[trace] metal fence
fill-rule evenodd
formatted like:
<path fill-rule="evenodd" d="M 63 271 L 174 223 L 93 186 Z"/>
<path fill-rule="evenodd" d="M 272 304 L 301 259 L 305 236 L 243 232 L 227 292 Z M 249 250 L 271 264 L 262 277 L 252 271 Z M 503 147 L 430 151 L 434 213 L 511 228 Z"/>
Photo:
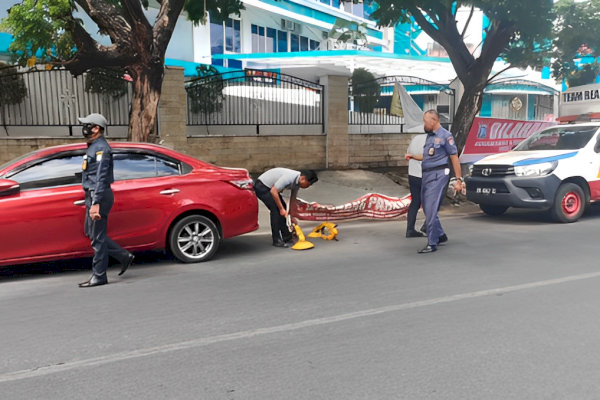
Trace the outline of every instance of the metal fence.
<path fill-rule="evenodd" d="M 186 84 L 188 125 L 323 125 L 324 121 L 323 86 L 318 84 L 290 76 L 273 72 L 252 70 L 246 70 L 213 75 L 192 80 Z"/>
<path fill-rule="evenodd" d="M 398 125 L 401 133 L 403 130 L 404 118 L 393 114 L 393 102 L 398 98 L 396 85 L 401 84 L 423 110 L 435 109 L 439 112 L 442 123 L 447 124 L 451 123 L 453 119 L 454 101 L 454 90 L 447 85 L 440 84 L 419 78 L 407 76 L 390 76 L 356 84 L 349 82 L 349 114 L 348 121 L 349 125 Z"/>
<path fill-rule="evenodd" d="M 102 79 L 115 80 L 123 87 L 119 94 L 96 93 L 90 90 L 90 80 L 94 77 L 94 73 L 87 73 L 77 77 L 72 76 L 70 72 L 64 69 L 46 69 L 7 67 L 0 70 L 0 88 L 5 91 L 8 86 L 14 93 L 10 97 L 8 93 L 0 94 L 0 126 L 66 126 L 81 125 L 77 118 L 92 113 L 100 113 L 104 115 L 112 126 L 127 126 L 129 122 L 129 114 L 132 95 L 132 84 L 126 80 L 102 75 Z M 16 90 L 22 93 L 17 96 L 13 95 Z"/>

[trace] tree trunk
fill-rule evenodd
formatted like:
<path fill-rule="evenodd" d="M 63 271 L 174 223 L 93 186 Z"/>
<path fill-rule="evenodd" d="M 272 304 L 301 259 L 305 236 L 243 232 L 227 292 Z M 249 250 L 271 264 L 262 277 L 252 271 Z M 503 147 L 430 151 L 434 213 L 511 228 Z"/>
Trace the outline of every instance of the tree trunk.
<path fill-rule="evenodd" d="M 458 154 L 460 154 L 467 140 L 471 126 L 481 107 L 483 99 L 483 91 L 485 88 L 487 80 L 487 75 L 482 74 L 477 77 L 473 77 L 467 82 L 463 84 L 465 91 L 462 96 L 452 123 L 452 132 L 458 148 Z"/>
<path fill-rule="evenodd" d="M 130 120 L 128 134 L 128 140 L 135 142 L 147 142 L 150 135 L 154 133 L 157 120 L 157 109 L 162 87 L 164 75 L 164 65 L 161 63 L 155 63 L 152 65 L 138 65 L 128 68 L 133 81 L 133 95 L 130 113 Z"/>

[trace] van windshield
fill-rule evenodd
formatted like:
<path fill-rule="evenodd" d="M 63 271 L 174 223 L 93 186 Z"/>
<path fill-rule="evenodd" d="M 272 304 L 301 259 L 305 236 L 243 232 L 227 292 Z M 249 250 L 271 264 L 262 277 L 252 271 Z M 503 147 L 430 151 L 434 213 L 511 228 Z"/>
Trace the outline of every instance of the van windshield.
<path fill-rule="evenodd" d="M 561 126 L 547 129 L 534 134 L 515 147 L 514 151 L 547 150 L 575 150 L 583 148 L 590 140 L 598 129 L 598 126 Z"/>

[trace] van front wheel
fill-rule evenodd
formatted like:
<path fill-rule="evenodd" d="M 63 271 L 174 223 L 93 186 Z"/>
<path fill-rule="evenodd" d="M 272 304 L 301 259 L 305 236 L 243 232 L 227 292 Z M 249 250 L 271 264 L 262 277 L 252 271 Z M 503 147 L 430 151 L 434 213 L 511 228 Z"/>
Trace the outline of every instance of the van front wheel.
<path fill-rule="evenodd" d="M 573 183 L 563 183 L 558 189 L 555 196 L 554 203 L 551 209 L 552 218 L 557 222 L 566 223 L 571 223 L 577 221 L 582 215 L 585 209 L 585 196 L 581 187 Z"/>

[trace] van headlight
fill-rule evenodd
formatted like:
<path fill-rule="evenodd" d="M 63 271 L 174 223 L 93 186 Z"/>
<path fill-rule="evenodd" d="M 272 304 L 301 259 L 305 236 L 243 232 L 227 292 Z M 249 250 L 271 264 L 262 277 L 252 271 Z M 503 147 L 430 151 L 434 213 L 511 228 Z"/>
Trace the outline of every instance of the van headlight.
<path fill-rule="evenodd" d="M 472 176 L 474 167 L 473 163 L 472 165 L 471 163 L 468 167 L 468 176 Z"/>
<path fill-rule="evenodd" d="M 555 162 L 547 162 L 541 163 L 522 166 L 515 166 L 514 169 L 516 176 L 544 176 L 550 174 L 557 166 L 559 162 L 553 161 Z"/>

